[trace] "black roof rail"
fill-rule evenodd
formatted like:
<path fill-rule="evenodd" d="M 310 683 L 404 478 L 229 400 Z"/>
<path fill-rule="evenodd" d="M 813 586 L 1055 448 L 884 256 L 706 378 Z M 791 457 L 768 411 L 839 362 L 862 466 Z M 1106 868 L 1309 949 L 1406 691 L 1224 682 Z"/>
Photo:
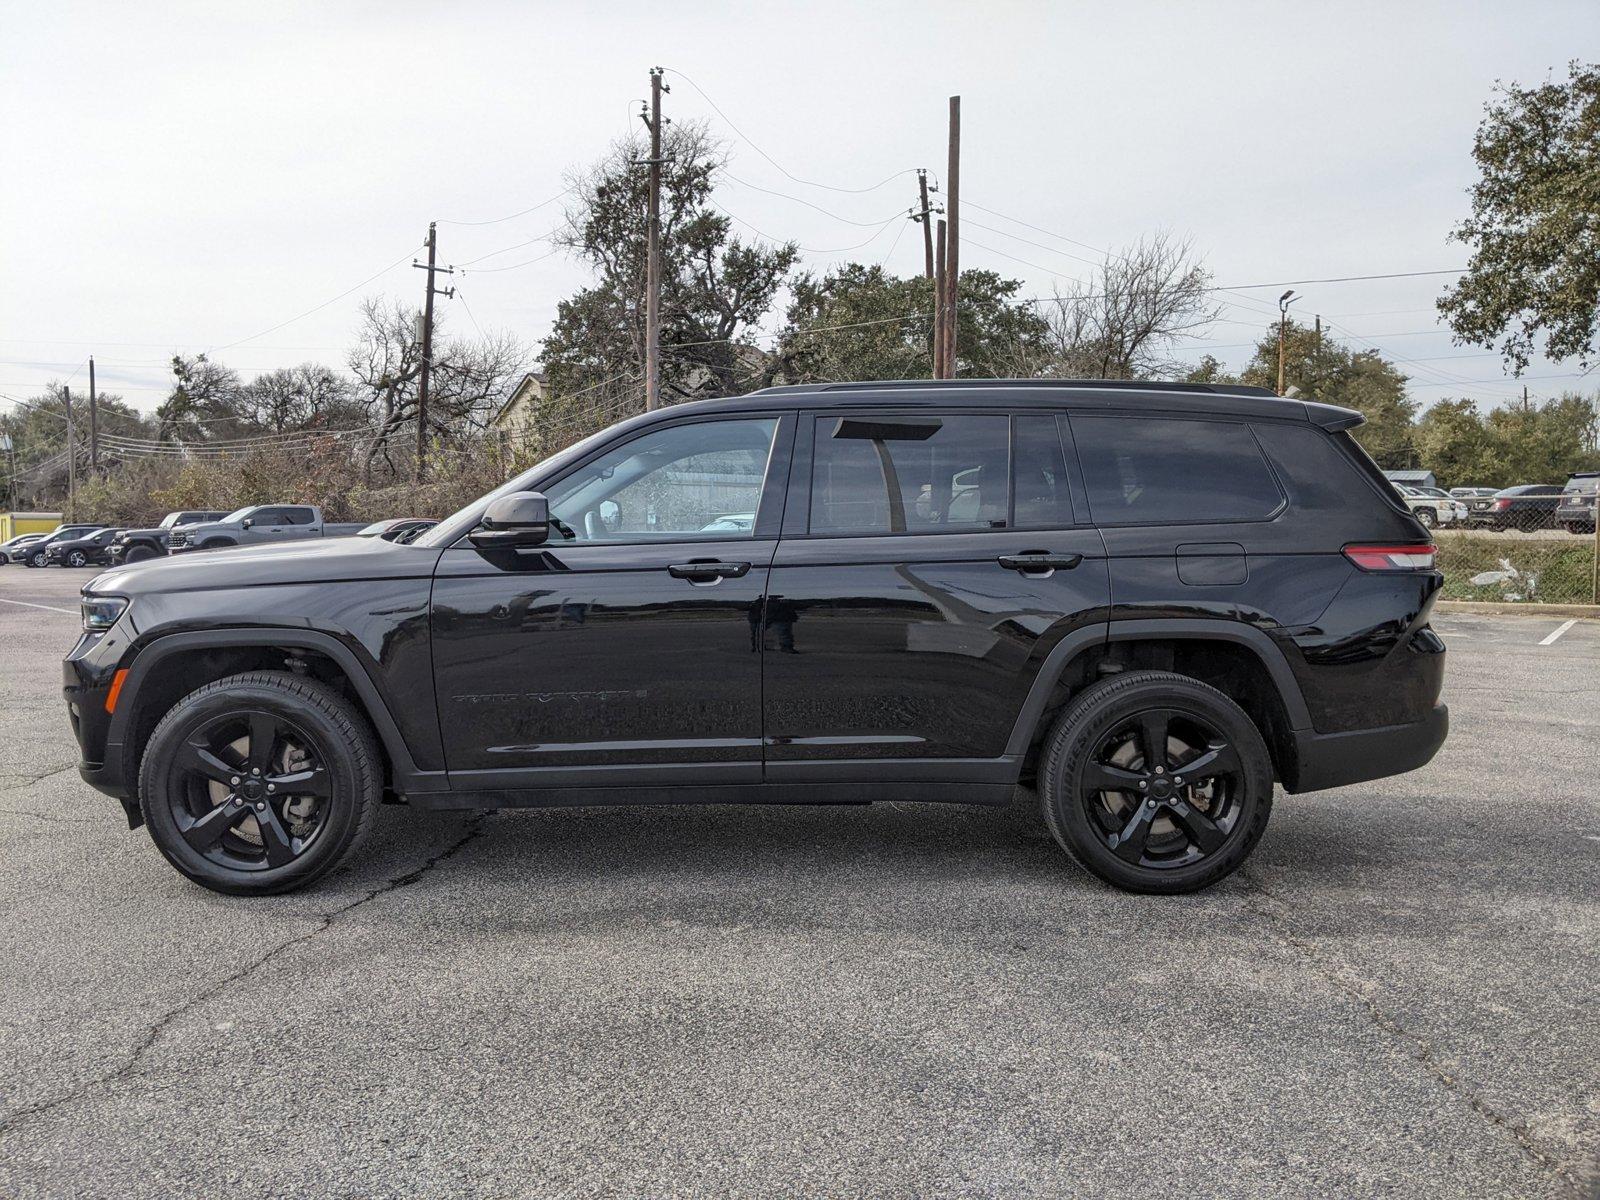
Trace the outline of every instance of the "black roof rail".
<path fill-rule="evenodd" d="M 1276 393 L 1264 387 L 1239 384 L 1211 384 L 1165 381 L 1111 380 L 1049 378 L 1030 379 L 875 380 L 855 382 L 782 385 L 760 390 L 766 394 L 874 390 L 922 389 L 932 387 L 959 389 L 1010 388 L 1116 390 L 1275 397 Z"/>

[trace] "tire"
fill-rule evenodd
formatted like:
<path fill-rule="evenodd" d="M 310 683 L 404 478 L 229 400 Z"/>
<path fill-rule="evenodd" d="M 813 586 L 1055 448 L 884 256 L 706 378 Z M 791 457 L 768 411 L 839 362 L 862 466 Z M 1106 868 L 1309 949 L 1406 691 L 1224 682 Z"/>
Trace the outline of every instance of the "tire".
<path fill-rule="evenodd" d="M 1425 529 L 1433 530 L 1438 523 L 1435 513 L 1429 509 L 1424 508 L 1416 510 L 1414 514 Z"/>
<path fill-rule="evenodd" d="M 1069 704 L 1047 736 L 1039 776 L 1044 819 L 1058 843 L 1092 874 L 1126 891 L 1165 894 L 1192 892 L 1214 884 L 1239 868 L 1260 840 L 1271 812 L 1274 774 L 1266 744 L 1251 718 L 1222 692 L 1189 677 L 1155 670 L 1120 674 L 1091 686 Z M 1146 718 L 1164 722 L 1166 763 L 1152 773 L 1142 726 Z M 1185 765 L 1214 757 L 1197 745 L 1206 729 L 1217 735 L 1206 743 L 1216 749 L 1215 764 L 1228 772 L 1182 782 Z M 1128 782 L 1128 791 L 1090 788 L 1093 775 Z M 1122 767 L 1103 761 L 1109 756 L 1122 759 Z M 1137 791 L 1134 779 L 1149 785 Z"/>
<path fill-rule="evenodd" d="M 81 551 L 74 550 L 67 555 L 64 565 L 75 568 L 81 568 L 87 565 L 87 556 Z"/>
<path fill-rule="evenodd" d="M 123 559 L 124 563 L 130 564 L 151 559 L 157 556 L 156 551 L 150 547 L 141 543 L 126 550 Z"/>
<path fill-rule="evenodd" d="M 334 868 L 359 845 L 371 827 L 381 797 L 382 761 L 374 734 L 362 713 L 334 689 L 313 679 L 282 672 L 252 672 L 209 683 L 180 700 L 158 723 L 148 742 L 139 777 L 139 803 L 153 840 L 170 863 L 191 880 L 211 890 L 232 895 L 271 895 L 303 888 Z M 275 726 L 257 760 L 257 721 Z M 254 773 L 248 763 L 265 760 L 280 746 L 264 771 Z M 283 783 L 283 795 L 266 795 L 271 778 Z M 193 753 L 196 744 L 208 745 L 209 761 Z M 294 806 L 315 806 L 303 823 Z M 239 740 L 229 740 L 235 728 L 246 732 Z"/>
<path fill-rule="evenodd" d="M 27 566 L 31 568 L 43 568 L 46 564 L 46 558 L 43 551 L 27 555 L 24 561 Z"/>

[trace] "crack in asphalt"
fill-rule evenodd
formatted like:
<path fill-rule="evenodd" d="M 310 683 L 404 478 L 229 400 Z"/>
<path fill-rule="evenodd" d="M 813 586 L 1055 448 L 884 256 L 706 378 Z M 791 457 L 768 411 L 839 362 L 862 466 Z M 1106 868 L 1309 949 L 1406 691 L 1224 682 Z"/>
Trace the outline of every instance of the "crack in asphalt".
<path fill-rule="evenodd" d="M 79 818 L 59 816 L 22 809 L 14 809 L 0 808 L 0 815 L 7 815 L 29 817 L 52 823 L 81 824 L 97 824 L 101 823 L 99 818 Z"/>
<path fill-rule="evenodd" d="M 247 965 L 195 993 L 163 1014 L 141 1036 L 124 1063 L 76 1086 L 58 1097 L 26 1106 L 0 1117 L 0 1135 L 4 1135 L 25 1119 L 50 1112 L 107 1087 L 133 1072 L 166 1031 L 179 1019 L 249 976 L 287 950 L 316 938 L 331 928 L 338 918 L 383 896 L 415 883 L 435 867 L 455 856 L 482 832 L 493 809 L 471 817 L 463 836 L 410 871 L 390 879 L 343 905 L 320 915 L 316 926 L 310 930 L 273 946 Z"/>
<path fill-rule="evenodd" d="M 1450 1071 L 1437 1057 L 1427 1037 L 1408 1029 L 1385 1011 L 1361 984 L 1372 984 L 1348 965 L 1329 962 L 1321 948 L 1314 941 L 1289 932 L 1282 917 L 1260 903 L 1249 906 L 1272 926 L 1271 935 L 1302 958 L 1335 989 L 1364 1009 L 1370 1022 L 1396 1042 L 1407 1044 L 1402 1048 L 1408 1057 L 1420 1064 L 1435 1081 L 1467 1103 L 1474 1112 L 1511 1137 L 1522 1152 L 1563 1181 L 1579 1188 L 1584 1185 L 1577 1173 L 1577 1164 L 1549 1153 L 1528 1128 L 1490 1105 L 1460 1076 Z M 1284 899 L 1243 870 L 1239 875 L 1247 881 L 1256 895 L 1287 909 Z"/>
<path fill-rule="evenodd" d="M 62 766 L 52 767 L 38 774 L 28 775 L 18 773 L 0 774 L 0 779 L 17 780 L 22 782 L 11 783 L 0 788 L 0 795 L 30 787 L 54 776 L 76 770 L 77 763 L 73 762 Z"/>

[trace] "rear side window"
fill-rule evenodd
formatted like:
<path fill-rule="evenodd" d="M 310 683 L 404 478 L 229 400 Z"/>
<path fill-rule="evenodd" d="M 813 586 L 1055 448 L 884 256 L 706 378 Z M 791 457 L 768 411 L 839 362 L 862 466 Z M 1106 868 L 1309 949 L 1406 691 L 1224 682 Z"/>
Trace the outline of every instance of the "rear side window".
<path fill-rule="evenodd" d="M 294 525 L 309 525 L 313 523 L 314 514 L 311 508 L 296 507 L 281 509 L 284 523 Z"/>
<path fill-rule="evenodd" d="M 1060 430 L 1055 416 L 1020 415 L 1015 418 L 1013 495 L 1015 522 L 1018 527 L 1058 528 L 1075 524 Z"/>
<path fill-rule="evenodd" d="M 1097 524 L 1116 525 L 1260 521 L 1271 518 L 1284 505 L 1284 497 L 1248 426 L 1240 423 L 1199 419 L 1099 416 L 1073 416 L 1072 425 L 1092 514 Z"/>
<path fill-rule="evenodd" d="M 1001 415 L 898 416 L 857 415 L 816 417 L 810 521 L 812 534 L 878 534 L 974 531 L 1006 527 L 1009 504 L 1009 417 Z"/>

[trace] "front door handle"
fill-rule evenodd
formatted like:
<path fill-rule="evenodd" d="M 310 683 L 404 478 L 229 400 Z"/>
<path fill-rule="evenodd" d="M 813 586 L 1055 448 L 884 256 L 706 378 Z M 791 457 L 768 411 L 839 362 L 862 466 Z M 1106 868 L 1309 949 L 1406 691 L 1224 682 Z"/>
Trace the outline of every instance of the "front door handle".
<path fill-rule="evenodd" d="M 1056 569 L 1073 569 L 1083 561 L 1083 555 L 1078 553 L 1064 554 L 1052 554 L 1047 552 L 1031 551 L 1020 554 L 999 556 L 998 561 L 1001 566 L 1028 575 L 1047 576 Z"/>
<path fill-rule="evenodd" d="M 697 584 L 714 584 L 725 578 L 738 578 L 743 576 L 749 571 L 751 563 L 745 562 L 725 562 L 713 560 L 699 560 L 686 563 L 668 565 L 668 572 L 675 578 L 684 579 Z"/>

